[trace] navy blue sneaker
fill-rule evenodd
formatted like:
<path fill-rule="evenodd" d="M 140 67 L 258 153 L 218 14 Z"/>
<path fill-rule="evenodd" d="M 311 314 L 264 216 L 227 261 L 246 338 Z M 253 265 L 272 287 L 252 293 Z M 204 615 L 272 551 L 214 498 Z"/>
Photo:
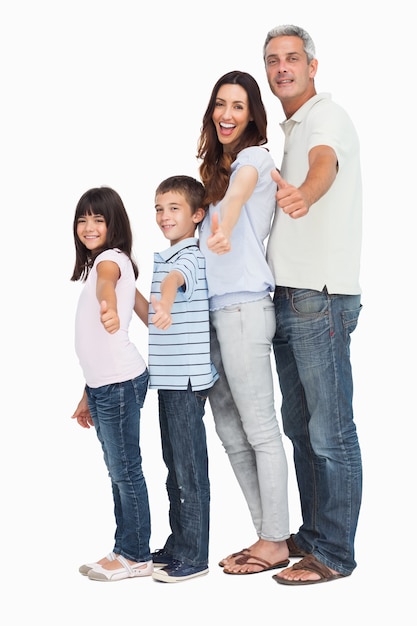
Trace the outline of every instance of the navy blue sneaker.
<path fill-rule="evenodd" d="M 163 549 L 159 549 L 151 553 L 152 560 L 155 566 L 160 567 L 164 567 L 168 566 L 172 564 L 173 558 L 170 554 Z"/>
<path fill-rule="evenodd" d="M 209 570 L 207 566 L 193 566 L 177 560 L 173 559 L 171 565 L 166 566 L 161 569 L 154 570 L 152 577 L 157 581 L 170 583 L 171 582 L 179 582 L 188 580 L 192 578 L 208 574 Z"/>

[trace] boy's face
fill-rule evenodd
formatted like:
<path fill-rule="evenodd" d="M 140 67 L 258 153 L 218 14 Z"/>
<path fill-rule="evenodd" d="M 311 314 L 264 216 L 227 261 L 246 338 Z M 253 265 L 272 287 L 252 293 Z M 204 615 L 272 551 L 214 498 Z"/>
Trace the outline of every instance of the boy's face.
<path fill-rule="evenodd" d="M 184 239 L 195 236 L 196 225 L 202 220 L 205 214 L 204 209 L 200 207 L 193 215 L 189 205 L 181 193 L 174 191 L 170 191 L 162 194 L 157 194 L 155 199 L 156 221 L 164 235 L 173 245 Z"/>

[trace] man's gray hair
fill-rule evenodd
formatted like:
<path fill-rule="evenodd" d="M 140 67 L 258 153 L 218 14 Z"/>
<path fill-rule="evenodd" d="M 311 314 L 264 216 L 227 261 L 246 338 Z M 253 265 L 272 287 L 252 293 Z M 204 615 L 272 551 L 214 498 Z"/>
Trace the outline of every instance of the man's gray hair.
<path fill-rule="evenodd" d="M 302 39 L 304 50 L 307 56 L 308 64 L 315 58 L 315 46 L 313 41 L 308 32 L 302 28 L 294 25 L 280 25 L 270 30 L 267 35 L 263 48 L 263 56 L 265 61 L 265 54 L 266 48 L 270 40 L 276 37 L 285 36 L 295 36 Z"/>

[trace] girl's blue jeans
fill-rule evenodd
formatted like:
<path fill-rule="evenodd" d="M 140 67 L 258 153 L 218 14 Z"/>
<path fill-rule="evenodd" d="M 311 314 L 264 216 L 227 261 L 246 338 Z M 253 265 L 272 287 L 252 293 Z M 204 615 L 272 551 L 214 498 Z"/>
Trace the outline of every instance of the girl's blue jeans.
<path fill-rule="evenodd" d="M 97 436 L 101 444 L 112 487 L 116 525 L 115 540 L 113 551 L 132 561 L 141 562 L 152 560 L 149 547 L 151 526 L 147 487 L 142 470 L 142 461 L 140 447 L 140 412 L 146 396 L 148 385 L 148 370 L 133 380 L 120 383 L 111 384 L 97 388 L 86 387 L 89 407 L 94 423 Z"/>

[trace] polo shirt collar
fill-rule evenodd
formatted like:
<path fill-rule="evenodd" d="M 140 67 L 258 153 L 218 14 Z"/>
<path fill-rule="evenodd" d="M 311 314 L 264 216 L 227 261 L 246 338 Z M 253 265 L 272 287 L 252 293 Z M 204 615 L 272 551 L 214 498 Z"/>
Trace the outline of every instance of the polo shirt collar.
<path fill-rule="evenodd" d="M 163 260 L 167 261 L 174 256 L 179 253 L 182 249 L 194 246 L 198 246 L 198 238 L 186 238 L 171 246 L 165 250 L 159 253 Z"/>

